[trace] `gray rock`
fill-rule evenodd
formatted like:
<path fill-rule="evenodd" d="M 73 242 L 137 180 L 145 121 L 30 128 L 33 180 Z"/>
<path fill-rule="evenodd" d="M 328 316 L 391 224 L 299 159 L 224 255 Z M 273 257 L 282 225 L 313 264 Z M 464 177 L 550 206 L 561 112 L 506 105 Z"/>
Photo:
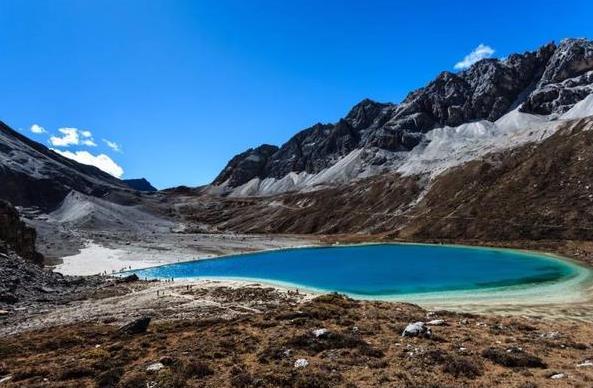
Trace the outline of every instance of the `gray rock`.
<path fill-rule="evenodd" d="M 128 275 L 120 279 L 120 282 L 126 283 L 135 282 L 139 280 L 139 277 L 134 273 L 135 274 Z"/>
<path fill-rule="evenodd" d="M 329 330 L 324 328 L 320 328 L 322 329 L 316 329 L 312 331 L 312 333 L 315 337 L 319 338 L 320 337 L 326 336 L 329 332 Z"/>
<path fill-rule="evenodd" d="M 294 364 L 294 367 L 297 368 L 304 368 L 308 366 L 309 365 L 309 361 L 305 359 L 297 359 Z"/>
<path fill-rule="evenodd" d="M 151 320 L 151 317 L 142 317 L 131 322 L 121 327 L 119 330 L 121 333 L 130 334 L 140 334 L 146 332 Z"/>
<path fill-rule="evenodd" d="M 416 323 L 411 323 L 406 326 L 402 333 L 402 337 L 421 337 L 428 338 L 432 337 L 432 332 L 430 328 L 426 326 L 425 322 L 414 322 Z"/>
<path fill-rule="evenodd" d="M 146 371 L 153 372 L 158 371 L 164 368 L 165 366 L 164 364 L 160 362 L 155 362 L 157 363 L 149 364 L 151 365 L 147 366 Z"/>
<path fill-rule="evenodd" d="M 566 377 L 566 374 L 562 373 L 556 373 L 558 374 L 554 374 L 550 376 L 550 379 L 562 379 Z"/>

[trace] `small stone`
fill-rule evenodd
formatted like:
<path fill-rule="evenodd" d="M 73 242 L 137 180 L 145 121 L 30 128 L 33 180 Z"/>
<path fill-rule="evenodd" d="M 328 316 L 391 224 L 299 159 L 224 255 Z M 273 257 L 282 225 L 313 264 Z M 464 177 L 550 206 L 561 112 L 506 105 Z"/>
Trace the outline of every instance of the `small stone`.
<path fill-rule="evenodd" d="M 440 326 L 445 324 L 445 321 L 442 319 L 434 319 L 436 320 L 432 320 L 426 323 L 428 325 L 436 326 Z"/>
<path fill-rule="evenodd" d="M 162 369 L 165 367 L 163 363 L 159 362 L 155 362 L 157 363 L 150 364 L 146 369 L 146 371 L 152 372 L 161 370 Z"/>
<path fill-rule="evenodd" d="M 0 384 L 7 382 L 12 379 L 12 376 L 10 375 L 8 376 L 7 376 L 0 378 Z"/>
<path fill-rule="evenodd" d="M 9 311 L 5 310 L 0 310 L 0 316 L 4 316 L 9 314 Z"/>
<path fill-rule="evenodd" d="M 312 331 L 312 334 L 316 337 L 318 338 L 324 336 L 329 333 L 329 330 L 324 328 L 320 328 L 322 329 L 317 329 Z"/>
<path fill-rule="evenodd" d="M 555 374 L 549 377 L 552 379 L 562 379 L 566 377 L 567 376 L 563 373 L 559 373 Z"/>
<path fill-rule="evenodd" d="M 575 365 L 579 368 L 588 367 L 593 367 L 593 362 L 587 360 L 582 363 Z"/>
<path fill-rule="evenodd" d="M 304 359 L 297 359 L 294 364 L 294 367 L 297 368 L 303 368 L 308 366 L 309 364 L 308 360 Z"/>
<path fill-rule="evenodd" d="M 539 336 L 542 338 L 553 339 L 557 339 L 561 337 L 561 335 L 558 331 L 554 331 L 552 332 L 544 333 Z"/>

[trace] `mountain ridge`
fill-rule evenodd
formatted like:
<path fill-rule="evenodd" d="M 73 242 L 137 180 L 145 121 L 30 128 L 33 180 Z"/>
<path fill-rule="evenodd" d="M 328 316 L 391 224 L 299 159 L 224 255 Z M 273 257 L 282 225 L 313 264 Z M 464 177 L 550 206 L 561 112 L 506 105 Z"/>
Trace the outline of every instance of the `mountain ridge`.
<path fill-rule="evenodd" d="M 400 104 L 376 102 L 367 98 L 355 105 L 344 117 L 334 124 L 316 124 L 299 132 L 280 147 L 268 150 L 274 152 L 257 153 L 258 147 L 235 156 L 211 184 L 209 192 L 234 196 L 267 195 L 302 189 L 308 189 L 320 184 L 331 183 L 331 179 L 310 179 L 315 175 L 331 168 L 352 152 L 360 150 L 365 159 L 358 162 L 362 177 L 393 170 L 392 164 L 426 140 L 426 134 L 436 128 L 454 127 L 475 121 L 485 120 L 493 122 L 516 108 L 522 113 L 536 115 L 544 113 L 553 119 L 565 113 L 575 104 L 593 92 L 593 42 L 586 39 L 567 39 L 557 44 L 549 43 L 534 51 L 510 55 L 505 59 L 483 59 L 460 73 L 442 72 L 426 86 L 409 93 Z M 249 158 L 258 160 L 256 164 L 246 162 Z M 354 172 L 350 178 L 359 178 Z"/>

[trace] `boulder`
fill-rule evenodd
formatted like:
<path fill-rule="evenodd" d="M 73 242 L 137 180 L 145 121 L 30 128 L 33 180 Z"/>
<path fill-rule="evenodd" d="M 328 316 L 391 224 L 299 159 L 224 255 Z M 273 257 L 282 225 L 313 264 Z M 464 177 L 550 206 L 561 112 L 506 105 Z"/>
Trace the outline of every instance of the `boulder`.
<path fill-rule="evenodd" d="M 119 330 L 121 333 L 130 334 L 138 334 L 146 332 L 150 322 L 151 321 L 151 317 L 142 317 L 131 322 L 121 327 Z"/>
<path fill-rule="evenodd" d="M 124 283 L 128 283 L 135 282 L 139 280 L 139 277 L 134 273 L 135 274 L 128 275 L 120 279 L 120 282 Z"/>
<path fill-rule="evenodd" d="M 432 332 L 430 328 L 426 326 L 425 322 L 417 322 L 408 324 L 402 333 L 402 337 L 419 337 L 428 338 L 432 337 Z"/>

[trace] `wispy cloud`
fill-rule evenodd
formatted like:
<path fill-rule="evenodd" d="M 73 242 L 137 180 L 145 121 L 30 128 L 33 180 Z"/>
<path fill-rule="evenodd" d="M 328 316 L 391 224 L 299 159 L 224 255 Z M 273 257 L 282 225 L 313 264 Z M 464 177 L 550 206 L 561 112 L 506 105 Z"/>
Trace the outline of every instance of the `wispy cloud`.
<path fill-rule="evenodd" d="M 58 150 L 57 148 L 52 150 L 63 156 L 83 164 L 94 166 L 111 175 L 121 179 L 124 173 L 124 169 L 120 166 L 108 156 L 104 154 L 93 155 L 87 151 L 74 151 L 76 152 Z"/>
<path fill-rule="evenodd" d="M 97 146 L 94 140 L 90 131 L 86 130 L 79 130 L 76 128 L 61 128 L 57 130 L 63 135 L 59 136 L 51 136 L 49 139 L 50 144 L 56 147 L 67 147 L 71 145 L 80 145 L 80 144 L 91 147 Z"/>
<path fill-rule="evenodd" d="M 118 143 L 105 139 L 103 139 L 103 142 L 110 148 L 114 151 L 117 152 L 121 152 L 121 147 Z"/>
<path fill-rule="evenodd" d="M 46 130 L 41 126 L 37 124 L 33 124 L 30 128 L 30 131 L 35 134 L 41 134 L 46 133 Z"/>
<path fill-rule="evenodd" d="M 462 70 L 468 68 L 475 63 L 482 59 L 486 58 L 490 58 L 495 52 L 493 48 L 487 45 L 479 44 L 474 50 L 464 57 L 462 61 L 457 62 L 453 67 L 458 70 Z"/>

